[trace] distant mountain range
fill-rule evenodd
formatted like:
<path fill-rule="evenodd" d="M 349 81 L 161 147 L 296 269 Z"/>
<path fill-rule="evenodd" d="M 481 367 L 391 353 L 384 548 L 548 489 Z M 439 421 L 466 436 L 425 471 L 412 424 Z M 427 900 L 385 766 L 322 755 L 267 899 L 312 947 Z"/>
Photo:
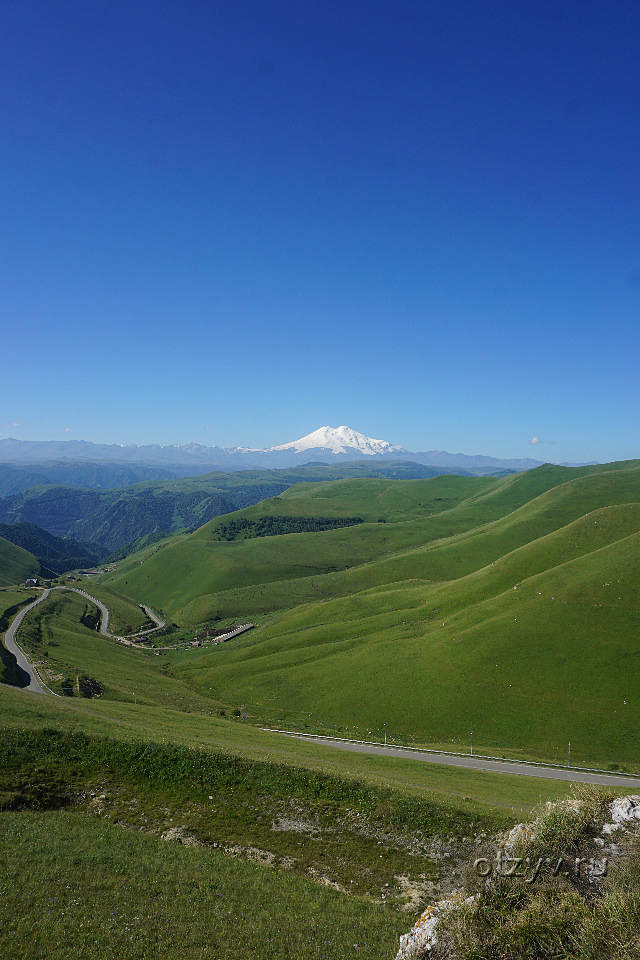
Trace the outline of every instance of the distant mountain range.
<path fill-rule="evenodd" d="M 112 463 L 160 467 L 184 475 L 185 470 L 200 474 L 203 469 L 232 471 L 253 468 L 285 468 L 325 459 L 334 464 L 337 460 L 376 459 L 394 459 L 477 474 L 520 471 L 539 466 L 541 462 L 530 458 L 497 458 L 481 455 L 453 454 L 439 450 L 412 452 L 390 442 L 369 437 L 347 426 L 336 427 L 324 426 L 301 438 L 264 449 L 240 447 L 228 448 L 193 443 L 182 445 L 157 445 L 100 444 L 87 441 L 26 441 L 10 438 L 0 439 L 0 463 L 41 465 L 53 462 Z"/>

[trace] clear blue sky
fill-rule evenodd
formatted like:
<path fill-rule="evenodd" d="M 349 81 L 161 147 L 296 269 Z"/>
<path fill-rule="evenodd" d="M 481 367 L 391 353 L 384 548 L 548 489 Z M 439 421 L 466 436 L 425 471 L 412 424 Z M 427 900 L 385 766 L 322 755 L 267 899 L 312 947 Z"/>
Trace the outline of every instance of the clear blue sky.
<path fill-rule="evenodd" d="M 575 461 L 639 456 L 638 361 L 640 342 L 640 137 L 638 119 L 640 6 L 627 2 L 377 2 L 160 2 L 15 0 L 3 3 L 0 72 L 0 305 L 3 335 L 1 436 L 143 442 L 191 441 L 259 446 L 291 439 L 324 424 L 349 426 L 408 447 Z"/>

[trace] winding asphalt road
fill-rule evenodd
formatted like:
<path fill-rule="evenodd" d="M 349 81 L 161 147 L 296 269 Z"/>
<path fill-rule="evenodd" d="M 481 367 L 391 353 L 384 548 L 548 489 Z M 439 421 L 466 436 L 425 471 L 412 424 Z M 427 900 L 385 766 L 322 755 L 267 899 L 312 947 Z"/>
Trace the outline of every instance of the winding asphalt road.
<path fill-rule="evenodd" d="M 47 599 L 53 590 L 66 590 L 77 593 L 97 606 L 101 614 L 100 633 L 107 637 L 112 638 L 116 636 L 108 632 L 109 618 L 109 609 L 103 602 L 79 588 L 59 586 L 45 589 L 38 598 L 19 612 L 5 633 L 4 642 L 5 646 L 16 658 L 18 665 L 29 677 L 29 684 L 23 689 L 36 693 L 57 695 L 44 684 L 35 668 L 16 641 L 16 635 L 26 615 L 35 607 Z M 147 606 L 140 604 L 146 615 L 157 625 L 151 630 L 141 632 L 147 634 L 164 627 L 165 622 Z M 137 636 L 141 634 L 134 634 L 130 636 Z"/>
<path fill-rule="evenodd" d="M 109 617 L 110 615 L 109 611 L 105 604 L 101 601 L 82 590 L 78 588 L 64 587 L 55 587 L 51 589 L 62 590 L 67 590 L 75 592 L 79 594 L 97 606 L 100 611 L 101 615 L 100 632 L 105 636 L 112 637 L 113 635 L 108 632 Z"/>
<path fill-rule="evenodd" d="M 154 622 L 156 626 L 150 629 L 140 631 L 134 634 L 127 635 L 129 638 L 149 634 L 161 629 L 166 625 L 166 621 L 161 618 L 149 607 L 143 604 L 140 604 L 141 610 L 142 608 L 148 618 Z"/>
<path fill-rule="evenodd" d="M 74 591 L 79 594 L 99 608 L 101 615 L 100 631 L 103 635 L 114 639 L 117 635 L 109 632 L 108 629 L 110 614 L 108 607 L 101 601 L 80 588 L 59 586 L 50 589 Z M 165 623 L 151 608 L 143 604 L 139 606 L 143 609 L 148 618 L 156 624 L 154 628 L 127 635 L 127 637 L 134 637 L 151 633 L 164 627 Z"/>
<path fill-rule="evenodd" d="M 626 787 L 635 787 L 640 794 L 640 778 L 614 774 L 531 764 L 527 762 L 495 760 L 471 756 L 432 752 L 353 741 L 343 740 L 280 730 L 269 730 L 302 740 L 308 740 L 338 749 L 360 753 L 397 757 L 422 762 L 468 768 L 479 771 L 517 775 L 540 778 Z"/>
<path fill-rule="evenodd" d="M 36 606 L 47 598 L 52 590 L 46 589 L 36 600 L 22 609 L 16 616 L 5 634 L 4 643 L 6 647 L 16 658 L 18 665 L 29 677 L 29 684 L 24 689 L 36 693 L 44 694 L 52 692 L 44 687 L 37 672 L 17 643 L 15 637 L 18 630 L 26 615 Z"/>

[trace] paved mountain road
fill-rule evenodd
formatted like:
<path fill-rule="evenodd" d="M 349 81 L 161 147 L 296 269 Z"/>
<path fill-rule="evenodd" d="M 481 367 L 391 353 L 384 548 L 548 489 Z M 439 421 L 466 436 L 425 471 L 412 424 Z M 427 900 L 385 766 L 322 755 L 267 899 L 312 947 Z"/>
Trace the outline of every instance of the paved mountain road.
<path fill-rule="evenodd" d="M 4 641 L 5 647 L 15 656 L 19 667 L 28 674 L 30 681 L 25 689 L 35 693 L 45 694 L 51 692 L 43 684 L 36 670 L 18 645 L 15 638 L 18 630 L 26 615 L 36 606 L 47 598 L 52 590 L 47 589 L 37 599 L 22 609 L 16 616 L 5 634 Z"/>
<path fill-rule="evenodd" d="M 161 618 L 149 607 L 143 604 L 139 604 L 149 618 L 156 624 L 155 630 L 162 629 L 166 625 L 166 621 Z M 150 630 L 145 632 L 154 632 Z"/>
<path fill-rule="evenodd" d="M 473 770 L 541 778 L 626 787 L 635 787 L 640 794 L 640 778 L 603 772 L 591 772 L 586 770 L 537 765 L 524 762 L 496 760 L 464 755 L 430 752 L 412 749 L 336 739 L 279 730 L 270 730 L 302 740 L 308 740 L 338 749 L 355 752 L 402 758 L 422 762 L 469 768 Z"/>
<path fill-rule="evenodd" d="M 55 587 L 51 589 L 62 590 L 69 590 L 77 593 L 96 605 L 100 611 L 101 615 L 100 632 L 105 636 L 111 637 L 113 635 L 108 632 L 108 628 L 110 613 L 106 605 L 101 601 L 89 594 L 79 588 L 67 587 Z"/>
<path fill-rule="evenodd" d="M 110 613 L 106 604 L 80 588 L 59 586 L 51 589 L 65 590 L 69 590 L 77 593 L 96 605 L 99 609 L 101 613 L 101 617 L 100 632 L 105 636 L 113 638 L 119 635 L 108 632 Z M 150 620 L 154 622 L 157 626 L 126 636 L 133 637 L 149 634 L 163 628 L 166 623 L 151 608 L 141 603 L 140 606 Z"/>
<path fill-rule="evenodd" d="M 56 586 L 51 588 L 46 588 L 38 598 L 19 612 L 6 632 L 4 639 L 5 647 L 14 655 L 19 666 L 29 677 L 29 683 L 24 689 L 36 693 L 57 695 L 46 686 L 41 679 L 36 669 L 28 659 L 16 640 L 17 633 L 26 615 L 35 607 L 48 598 L 53 590 L 67 590 L 78 594 L 97 606 L 101 613 L 100 634 L 110 638 L 116 637 L 108 631 L 110 613 L 106 604 L 80 588 L 72 587 Z M 150 608 L 141 604 L 141 608 L 156 625 L 153 629 L 140 632 L 145 634 L 153 632 L 165 626 L 165 622 Z M 137 636 L 142 634 L 134 634 L 130 636 Z"/>

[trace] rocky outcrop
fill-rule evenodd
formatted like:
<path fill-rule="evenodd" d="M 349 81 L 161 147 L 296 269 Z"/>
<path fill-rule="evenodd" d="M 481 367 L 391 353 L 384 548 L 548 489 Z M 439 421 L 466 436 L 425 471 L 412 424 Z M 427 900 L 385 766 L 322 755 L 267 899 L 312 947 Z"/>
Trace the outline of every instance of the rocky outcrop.
<path fill-rule="evenodd" d="M 464 906 L 472 904 L 483 894 L 466 895 L 462 890 L 427 907 L 409 932 L 400 938 L 400 947 L 395 960 L 421 960 L 430 956 L 438 945 L 438 928 L 443 916 Z M 542 814 L 532 822 L 516 824 L 510 831 L 498 839 L 496 858 L 498 869 L 502 860 L 516 851 L 521 851 L 541 837 L 548 826 L 548 818 L 563 814 L 579 816 L 583 811 L 583 800 L 575 796 L 561 800 L 547 803 Z M 606 814 L 611 820 L 602 824 L 598 835 L 590 838 L 591 852 L 598 847 L 607 855 L 616 856 L 619 852 L 618 844 L 610 842 L 610 834 L 620 835 L 640 827 L 640 794 L 616 798 L 606 806 Z M 601 865 L 592 859 L 585 862 L 585 876 L 588 884 L 598 884 L 604 875 Z M 492 883 L 491 876 L 487 876 L 487 885 Z"/>
<path fill-rule="evenodd" d="M 427 956 L 437 944 L 437 929 L 439 921 L 443 915 L 450 911 L 458 909 L 464 904 L 470 904 L 475 900 L 474 896 L 466 897 L 461 893 L 457 893 L 426 908 L 414 925 L 410 932 L 400 938 L 400 947 L 395 960 L 410 960 Z"/>

